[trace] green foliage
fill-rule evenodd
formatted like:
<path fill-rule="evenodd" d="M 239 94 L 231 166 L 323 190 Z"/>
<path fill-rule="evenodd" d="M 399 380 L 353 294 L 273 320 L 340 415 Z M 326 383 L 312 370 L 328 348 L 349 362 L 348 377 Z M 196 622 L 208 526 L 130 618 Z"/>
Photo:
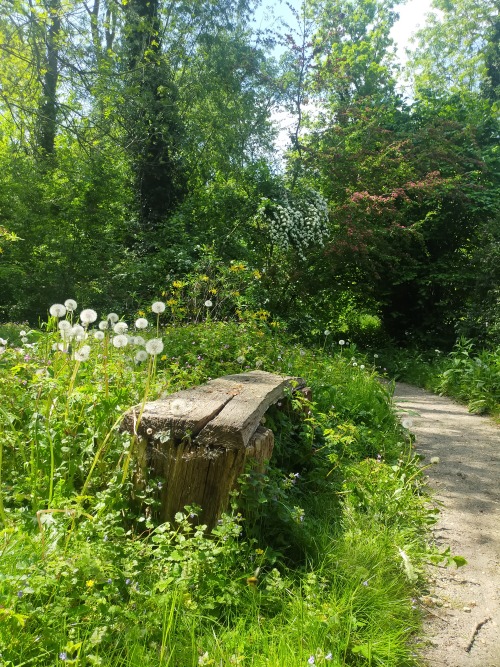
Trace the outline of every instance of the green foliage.
<path fill-rule="evenodd" d="M 160 330 L 165 350 L 145 367 L 134 362 L 134 349 L 112 347 L 110 330 L 102 330 L 104 339 L 72 340 L 73 349 L 51 349 L 61 338 L 51 318 L 44 333 L 31 331 L 21 349 L 10 345 L 0 354 L 2 451 L 1 512 L 4 529 L 0 532 L 2 616 L 0 643 L 4 663 L 104 665 L 208 664 L 303 665 L 313 656 L 316 664 L 368 665 L 374 656 L 388 666 L 415 665 L 407 640 L 419 621 L 413 602 L 426 552 L 424 537 L 428 519 L 419 471 L 404 431 L 398 426 L 386 392 L 369 369 L 340 350 L 334 356 L 293 346 L 262 319 L 249 317 L 241 324 L 211 321 Z M 171 525 L 154 521 L 160 480 L 150 480 L 140 497 L 132 498 L 133 438 L 115 430 L 124 411 L 132 404 L 221 375 L 253 367 L 307 377 L 314 399 L 287 398 L 266 417 L 276 436 L 275 460 L 264 473 L 247 472 L 231 514 L 223 517 L 210 536 L 204 533 L 202 512 L 199 527 L 192 526 L 200 508 L 186 508 Z M 86 362 L 75 358 L 82 344 L 92 346 Z M 152 325 L 139 331 L 147 338 L 159 335 Z M 65 318 L 75 321 L 76 313 L 69 312 Z M 411 561 L 411 571 L 400 551 Z M 367 501 L 369 492 L 378 502 Z"/>

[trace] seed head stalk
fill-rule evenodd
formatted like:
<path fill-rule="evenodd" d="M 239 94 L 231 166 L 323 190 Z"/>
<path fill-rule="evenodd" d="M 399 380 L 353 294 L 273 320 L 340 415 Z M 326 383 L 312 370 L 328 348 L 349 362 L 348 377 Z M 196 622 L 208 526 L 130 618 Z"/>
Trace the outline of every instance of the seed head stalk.
<path fill-rule="evenodd" d="M 134 426 L 134 434 L 125 459 L 122 473 L 121 484 L 124 484 L 127 476 L 130 463 L 132 456 L 138 437 L 138 432 L 150 389 L 151 379 L 156 377 L 156 355 L 149 356 L 148 366 L 148 370 L 145 388 L 138 416 Z"/>

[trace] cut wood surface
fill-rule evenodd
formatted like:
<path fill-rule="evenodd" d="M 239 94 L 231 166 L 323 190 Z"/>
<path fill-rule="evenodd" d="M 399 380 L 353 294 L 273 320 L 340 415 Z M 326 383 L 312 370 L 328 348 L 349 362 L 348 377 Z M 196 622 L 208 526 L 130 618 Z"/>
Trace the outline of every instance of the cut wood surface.
<path fill-rule="evenodd" d="M 261 420 L 270 406 L 294 390 L 304 390 L 305 383 L 301 378 L 280 376 L 262 371 L 253 371 L 246 373 L 224 376 L 192 389 L 180 391 L 142 406 L 135 406 L 125 415 L 121 428 L 140 437 L 136 449 L 136 480 L 142 487 L 149 476 L 158 477 L 165 481 L 161 491 L 161 519 L 170 521 L 187 505 L 199 505 L 203 509 L 201 521 L 211 528 L 228 505 L 230 494 L 249 459 L 253 460 L 256 467 L 262 470 L 265 462 L 270 459 L 274 444 L 273 432 L 261 426 Z"/>
<path fill-rule="evenodd" d="M 145 403 L 141 416 L 141 406 L 135 406 L 125 416 L 121 428 L 146 437 L 163 435 L 176 440 L 188 437 L 203 446 L 221 446 L 229 448 L 245 448 L 256 430 L 264 414 L 271 405 L 284 396 L 287 389 L 300 388 L 305 386 L 304 379 L 293 377 L 284 377 L 257 370 L 246 373 L 224 376 L 197 387 L 177 392 L 156 401 Z"/>

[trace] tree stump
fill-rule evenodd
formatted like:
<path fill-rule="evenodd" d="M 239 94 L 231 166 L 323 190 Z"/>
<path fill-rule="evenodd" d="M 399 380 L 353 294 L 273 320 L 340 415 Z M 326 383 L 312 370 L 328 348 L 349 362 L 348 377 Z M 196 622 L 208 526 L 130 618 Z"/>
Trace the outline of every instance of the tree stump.
<path fill-rule="evenodd" d="M 304 389 L 305 383 L 301 378 L 283 377 L 262 371 L 250 372 L 222 377 L 191 389 L 180 391 L 159 400 L 131 408 L 124 417 L 121 428 L 137 436 L 136 457 L 136 485 L 143 486 L 149 476 L 162 478 L 160 520 L 173 522 L 176 513 L 183 510 L 186 505 L 199 505 L 202 509 L 201 522 L 211 528 L 228 505 L 231 492 L 249 459 L 260 468 L 271 456 L 274 443 L 274 434 L 260 424 L 267 408 L 291 392 Z"/>

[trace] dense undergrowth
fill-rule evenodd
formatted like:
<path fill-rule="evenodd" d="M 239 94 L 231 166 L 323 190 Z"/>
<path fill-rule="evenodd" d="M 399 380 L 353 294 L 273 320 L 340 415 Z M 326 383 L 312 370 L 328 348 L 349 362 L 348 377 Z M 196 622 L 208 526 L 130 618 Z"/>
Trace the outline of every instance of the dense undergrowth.
<path fill-rule="evenodd" d="M 246 323 L 210 322 L 159 329 L 158 325 L 123 335 L 103 327 L 95 339 L 86 325 L 69 349 L 52 318 L 46 331 L 23 332 L 24 344 L 5 347 L 0 356 L 1 491 L 0 574 L 0 664 L 4 667 L 27 665 L 77 665 L 189 667 L 199 665 L 299 666 L 304 665 L 377 665 L 401 667 L 419 664 L 414 636 L 419 626 L 418 594 L 423 584 L 423 562 L 441 558 L 426 547 L 425 531 L 434 518 L 423 489 L 423 478 L 407 431 L 397 422 L 387 390 L 377 380 L 374 355 L 363 355 L 348 346 L 312 351 L 292 344 L 260 318 Z M 200 508 L 187 508 L 171 526 L 155 520 L 160 479 L 151 479 L 140 499 L 132 490 L 134 438 L 117 430 L 123 412 L 133 404 L 226 374 L 255 368 L 305 377 L 312 390 L 312 403 L 294 398 L 285 409 L 277 405 L 266 416 L 277 437 L 273 459 L 265 474 L 247 471 L 231 509 L 208 536 L 193 520 Z M 136 354 L 148 338 L 156 341 L 149 356 Z M 116 336 L 129 336 L 123 348 L 112 344 Z"/>
<path fill-rule="evenodd" d="M 480 414 L 487 413 L 498 419 L 500 415 L 500 347 L 488 349 L 480 349 L 471 339 L 459 338 L 450 354 L 444 354 L 439 350 L 428 351 L 392 349 L 381 352 L 381 358 L 390 376 L 397 380 L 405 381 L 428 389 L 434 392 L 453 397 L 467 404 L 471 412 Z"/>

